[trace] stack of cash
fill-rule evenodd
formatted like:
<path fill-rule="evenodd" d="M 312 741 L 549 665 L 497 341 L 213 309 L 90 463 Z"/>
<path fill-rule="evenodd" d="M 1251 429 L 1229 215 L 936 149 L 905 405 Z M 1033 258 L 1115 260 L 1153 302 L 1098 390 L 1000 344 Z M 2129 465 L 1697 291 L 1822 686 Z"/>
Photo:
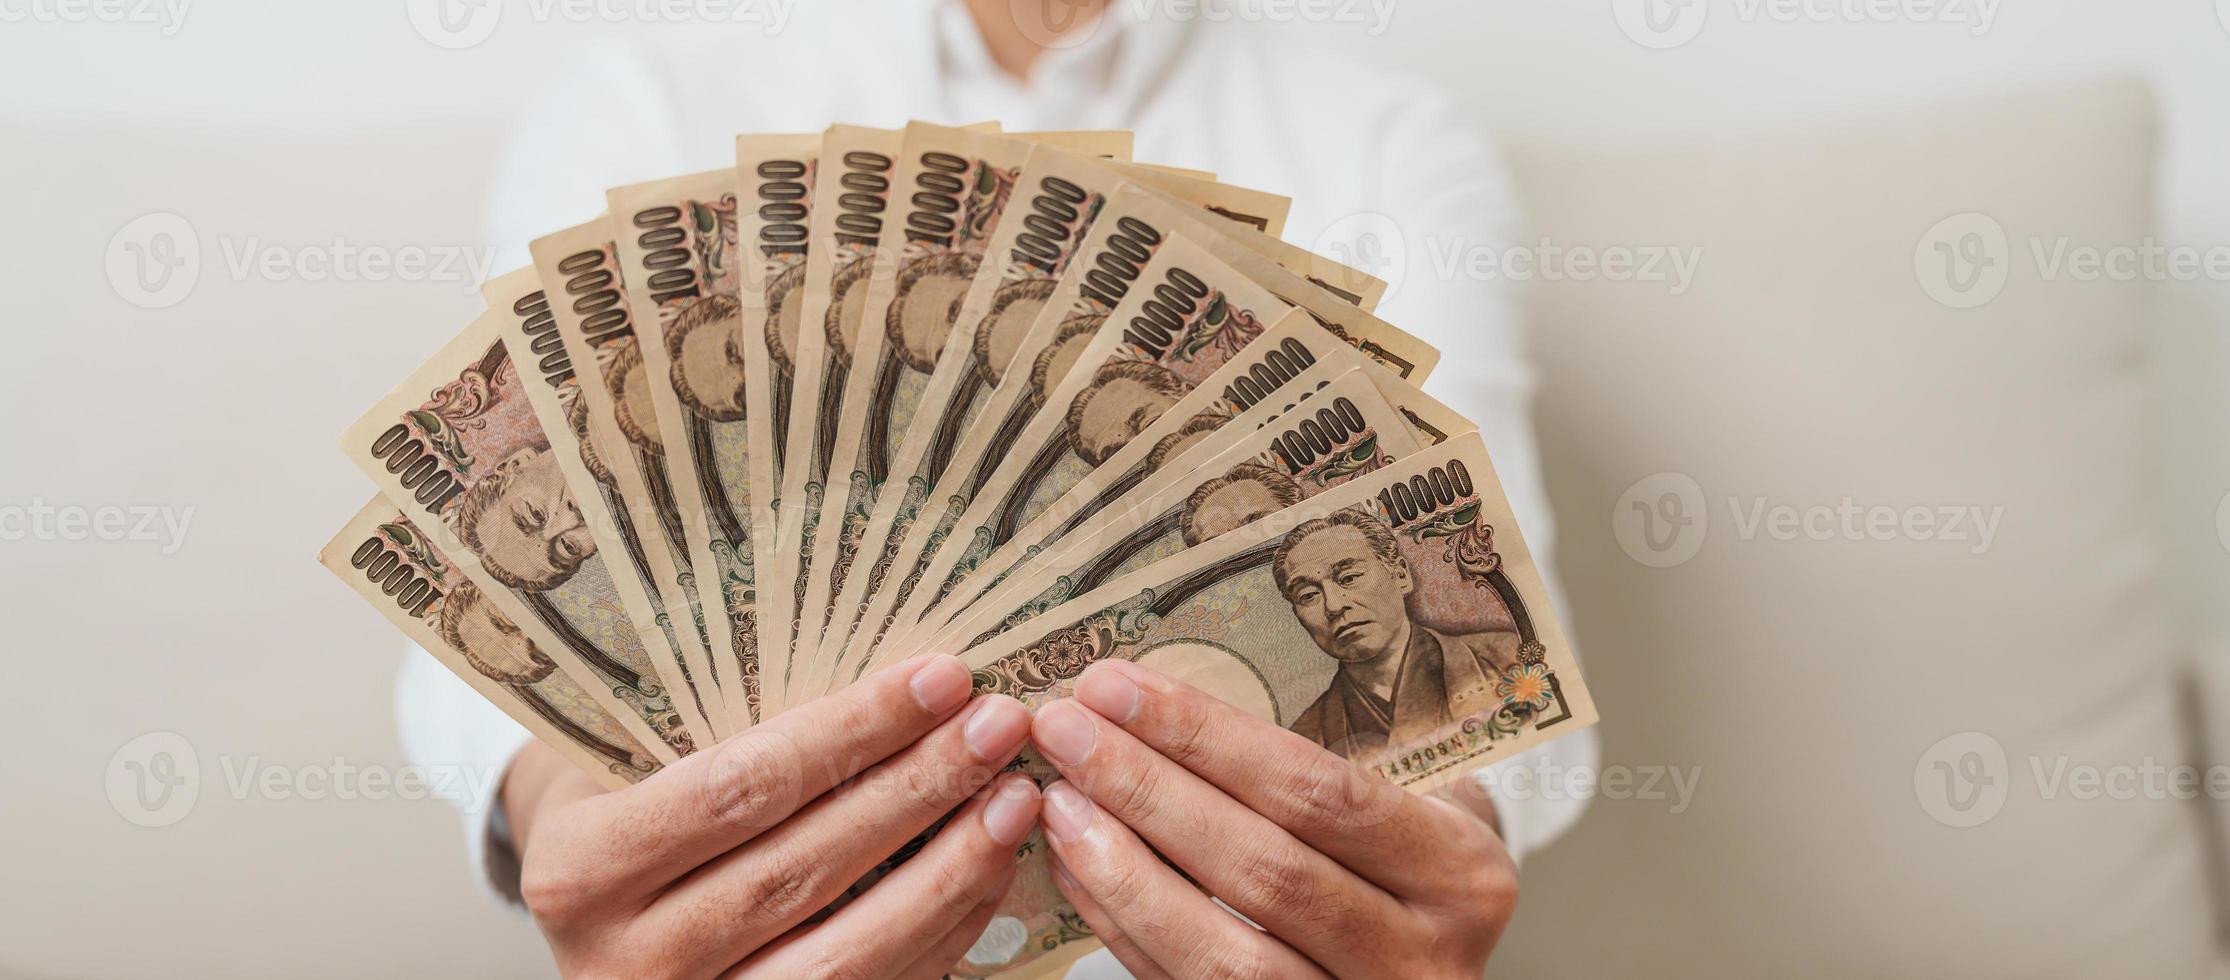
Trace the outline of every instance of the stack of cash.
<path fill-rule="evenodd" d="M 1422 391 L 1439 352 L 1372 314 L 1385 283 L 1279 240 L 1290 201 L 1190 171 L 1130 162 L 1130 133 L 1005 133 L 918 123 L 897 131 L 838 125 L 821 134 L 739 137 L 734 167 L 610 190 L 605 216 L 532 242 L 533 264 L 485 284 L 486 312 L 345 432 L 341 447 L 380 488 L 320 559 L 418 643 L 553 748 L 616 789 L 887 664 L 931 651 L 962 654 L 979 686 L 1036 704 L 1063 696 L 1090 662 L 1120 656 L 1175 674 L 1420 792 L 1594 721 L 1594 710 L 1475 426 Z M 988 973 L 1074 952 L 1091 938 L 1047 880 L 1024 877 L 966 968 Z M 1397 677 L 1388 697 L 1360 676 Z"/>

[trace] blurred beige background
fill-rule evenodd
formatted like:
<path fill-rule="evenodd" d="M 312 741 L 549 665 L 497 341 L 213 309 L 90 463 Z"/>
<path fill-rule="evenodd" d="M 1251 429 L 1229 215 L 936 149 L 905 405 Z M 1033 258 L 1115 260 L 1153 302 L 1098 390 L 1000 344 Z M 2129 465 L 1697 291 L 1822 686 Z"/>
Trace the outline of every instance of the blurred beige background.
<path fill-rule="evenodd" d="M 2143 964 L 2171 975 L 2216 974 L 2218 800 L 2080 798 L 2034 778 L 2030 760 L 2106 768 L 2227 762 L 2207 656 L 2229 625 L 2230 282 L 2052 281 L 2027 262 L 2029 240 L 2230 248 L 2230 3 L 2195 0 L 1956 2 L 1940 15 L 1774 17 L 1722 0 L 1633 33 L 1624 2 L 1481 4 L 1402 0 L 1322 22 L 1300 13 L 1261 28 L 1430 76 L 1454 88 L 1507 145 L 1540 232 L 1570 246 L 1700 248 L 1695 289 L 1608 282 L 1533 283 L 1544 383 L 1541 418 L 1569 617 L 1603 705 L 1606 764 L 1699 770 L 1691 802 L 1599 799 L 1578 833 L 1528 866 L 1525 900 L 1496 967 L 1503 974 L 2069 975 Z M 515 11 L 484 45 L 443 51 L 413 31 L 403 5 L 199 0 L 175 24 L 11 22 L 0 28 L 0 273 L 14 298 L 0 507 L 141 508 L 186 528 L 151 540 L 0 539 L 0 582 L 16 679 L 0 696 L 13 749 L 1 755 L 0 974 L 25 977 L 547 975 L 532 927 L 484 900 L 461 857 L 457 817 L 438 800 L 329 798 L 326 773 L 402 768 L 389 699 L 401 641 L 313 563 L 313 552 L 372 491 L 331 447 L 337 431 L 478 309 L 467 275 L 340 283 L 234 264 L 267 248 L 480 250 L 478 208 L 506 112 L 576 47 L 601 35 L 684 30 L 660 25 L 537 23 Z M 1997 549 L 1977 556 L 1932 540 L 1794 542 L 1734 534 L 1725 497 L 1801 508 L 1849 496 L 1887 507 L 1972 505 L 2004 511 Z M 1985 212 L 2012 236 L 2004 297 L 1970 311 L 1942 303 L 1916 260 L 1938 219 Z M 152 212 L 182 216 L 202 245 L 200 277 L 181 302 L 146 310 L 109 273 L 112 236 Z M 169 826 L 137 827 L 108 795 L 120 746 L 158 731 L 180 735 L 198 758 L 199 799 Z M 1971 730 L 2002 746 L 2013 791 L 2002 818 L 1960 830 L 1931 808 L 1924 779 L 1940 740 Z M 1693 478 L 1714 525 L 1694 559 L 1658 569 L 1629 555 L 1628 492 L 1657 472 Z M 1410 243 L 1397 275 L 1437 275 L 1431 243 Z M 739 72 L 762 37 L 739 28 Z"/>

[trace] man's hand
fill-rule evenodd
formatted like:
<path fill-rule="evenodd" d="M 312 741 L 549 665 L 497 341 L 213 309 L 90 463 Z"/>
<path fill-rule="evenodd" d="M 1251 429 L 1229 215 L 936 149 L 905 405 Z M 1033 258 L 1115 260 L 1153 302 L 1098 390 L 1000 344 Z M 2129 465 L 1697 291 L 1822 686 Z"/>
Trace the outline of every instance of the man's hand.
<path fill-rule="evenodd" d="M 1028 778 L 995 776 L 1020 750 L 1030 718 L 1018 702 L 998 696 L 969 703 L 970 675 L 956 658 L 935 656 L 894 666 L 827 698 L 785 713 L 618 792 L 605 793 L 580 774 L 515 771 L 504 790 L 522 850 L 522 893 L 567 976 L 933 977 L 941 975 L 977 940 L 1011 881 L 1016 849 L 1035 823 L 1040 797 Z M 917 854 L 823 922 L 801 924 L 963 801 L 967 805 Z"/>
<path fill-rule="evenodd" d="M 1079 681 L 1076 699 L 1042 706 L 1034 720 L 1033 741 L 1066 779 L 1045 790 L 1044 814 L 1058 885 L 1098 936 L 1139 977 L 1293 977 L 1321 975 L 1478 978 L 1516 903 L 1517 881 L 1513 860 L 1488 825 L 1446 800 L 1412 795 L 1304 739 L 1139 665 L 1112 660 L 1092 666 Z M 1260 931 L 1215 907 L 1211 894 L 1262 927 Z"/>

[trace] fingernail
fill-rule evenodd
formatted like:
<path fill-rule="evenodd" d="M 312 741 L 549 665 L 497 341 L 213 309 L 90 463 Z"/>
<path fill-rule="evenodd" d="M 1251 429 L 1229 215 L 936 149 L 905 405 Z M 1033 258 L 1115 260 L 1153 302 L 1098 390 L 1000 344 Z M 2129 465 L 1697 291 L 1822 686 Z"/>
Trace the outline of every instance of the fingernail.
<path fill-rule="evenodd" d="M 1085 673 L 1078 684 L 1076 697 L 1088 707 L 1117 724 L 1126 724 L 1134 717 L 1140 704 L 1141 694 L 1139 687 L 1118 668 L 1104 664 L 1096 665 Z"/>
<path fill-rule="evenodd" d="M 1018 752 L 1030 726 L 1030 716 L 1020 703 L 1006 696 L 995 696 L 984 699 L 967 720 L 963 729 L 964 741 L 973 754 L 986 762 L 1004 762 Z"/>
<path fill-rule="evenodd" d="M 1042 820 L 1049 833 L 1060 843 L 1072 843 L 1084 835 L 1090 828 L 1093 818 L 1093 805 L 1081 792 L 1064 780 L 1045 789 Z"/>
<path fill-rule="evenodd" d="M 1029 778 L 1007 778 L 995 789 L 982 814 L 984 830 L 998 844 L 1008 847 L 1018 846 L 1036 821 L 1039 808 L 1039 793 Z"/>
<path fill-rule="evenodd" d="M 944 714 L 958 707 L 967 700 L 972 686 L 970 673 L 957 657 L 946 655 L 930 659 L 918 668 L 908 683 L 912 696 L 923 709 L 933 714 Z"/>
<path fill-rule="evenodd" d="M 1040 709 L 1036 716 L 1033 728 L 1034 741 L 1049 759 L 1059 765 L 1070 766 L 1081 764 L 1091 755 L 1096 737 L 1093 720 L 1082 710 L 1068 700 L 1060 700 Z"/>

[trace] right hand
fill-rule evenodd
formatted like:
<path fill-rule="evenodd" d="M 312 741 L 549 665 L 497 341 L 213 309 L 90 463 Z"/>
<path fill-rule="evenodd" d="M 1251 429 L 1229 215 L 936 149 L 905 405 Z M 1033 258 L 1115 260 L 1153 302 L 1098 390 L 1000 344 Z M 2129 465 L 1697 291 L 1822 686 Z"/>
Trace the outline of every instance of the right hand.
<path fill-rule="evenodd" d="M 957 659 L 945 655 L 898 664 L 830 696 L 782 714 L 620 791 L 606 793 L 579 772 L 519 758 L 505 782 L 504 797 L 522 856 L 521 892 L 567 977 L 937 977 L 958 961 L 981 934 L 1012 880 L 1017 847 L 1035 825 L 1040 798 L 1029 778 L 999 771 L 1017 755 L 1029 729 L 1029 713 L 1010 697 L 986 697 L 969 704 L 970 674 Z M 970 796 L 974 796 L 924 848 L 833 915 L 809 926 L 804 921 Z"/>

